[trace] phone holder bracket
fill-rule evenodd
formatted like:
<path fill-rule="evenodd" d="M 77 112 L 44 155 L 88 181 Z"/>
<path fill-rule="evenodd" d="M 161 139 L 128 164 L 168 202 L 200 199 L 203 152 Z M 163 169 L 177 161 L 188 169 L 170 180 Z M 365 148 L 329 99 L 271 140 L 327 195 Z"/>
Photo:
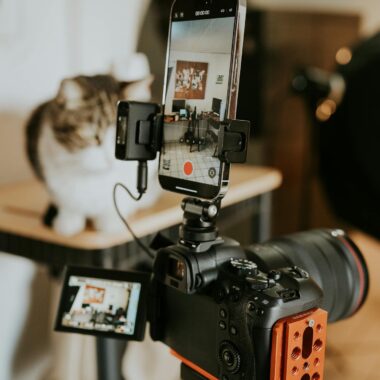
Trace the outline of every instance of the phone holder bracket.
<path fill-rule="evenodd" d="M 248 143 L 250 134 L 250 122 L 243 120 L 227 120 L 219 123 L 218 148 L 218 157 L 222 162 L 231 163 L 245 163 L 247 158 Z"/>
<path fill-rule="evenodd" d="M 155 104 L 156 113 L 152 115 L 152 103 L 120 102 L 118 109 L 118 121 L 120 109 L 128 109 L 127 121 L 136 125 L 127 127 L 134 135 L 127 137 L 134 141 L 139 146 L 145 146 L 146 149 L 142 150 L 140 155 L 135 154 L 130 158 L 126 158 L 127 154 L 116 158 L 138 160 L 148 160 L 155 159 L 156 155 L 161 149 L 163 141 L 164 117 L 160 112 L 161 106 Z M 218 138 L 216 155 L 221 161 L 229 164 L 234 163 L 244 163 L 247 157 L 247 153 L 250 131 L 250 122 L 242 120 L 233 120 L 219 121 L 211 118 L 207 121 L 217 130 Z"/>

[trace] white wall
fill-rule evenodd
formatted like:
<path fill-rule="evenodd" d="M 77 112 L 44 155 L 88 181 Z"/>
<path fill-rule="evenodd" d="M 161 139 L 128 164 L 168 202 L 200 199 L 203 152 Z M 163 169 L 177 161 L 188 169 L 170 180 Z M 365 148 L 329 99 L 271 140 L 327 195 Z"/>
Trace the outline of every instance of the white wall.
<path fill-rule="evenodd" d="M 8 32 L 0 29 L 0 108 L 17 110 L 33 107 L 39 102 L 55 94 L 60 80 L 66 76 L 82 73 L 90 74 L 108 71 L 112 63 L 118 60 L 127 59 L 135 49 L 142 15 L 149 1 L 147 0 L 113 0 L 112 3 L 102 0 L 29 0 L 3 0 L 0 4 L 11 4 L 4 8 L 0 5 L 0 15 L 13 20 Z M 12 13 L 17 13 L 17 17 L 12 17 Z"/>
<path fill-rule="evenodd" d="M 198 53 L 178 51 L 173 51 L 169 62 L 169 66 L 173 67 L 172 75 L 168 84 L 167 100 L 166 104 L 169 108 L 167 109 L 171 110 L 175 91 L 175 82 L 176 62 L 180 60 L 196 62 L 206 62 L 209 64 L 207 78 L 205 96 L 205 100 L 186 99 L 186 103 L 193 107 L 197 106 L 197 112 L 206 111 L 211 111 L 212 105 L 212 98 L 218 98 L 225 101 L 226 99 L 228 86 L 228 78 L 230 62 L 230 54 L 222 54 L 214 53 L 210 54 L 204 53 Z M 217 74 L 224 74 L 224 79 L 223 84 L 216 84 Z"/>
<path fill-rule="evenodd" d="M 31 173 L 24 154 L 23 128 L 29 112 L 41 102 L 54 96 L 62 78 L 80 73 L 89 74 L 109 72 L 112 64 L 127 61 L 136 48 L 139 31 L 143 15 L 151 0 L 114 0 L 110 2 L 103 0 L 32 0 L 0 0 L 0 184 L 30 177 Z"/>
<path fill-rule="evenodd" d="M 327 11 L 349 13 L 359 13 L 362 17 L 362 34 L 372 34 L 380 29 L 380 0 L 247 0 L 248 5 L 266 9 L 268 8 L 283 9 L 312 10 Z"/>

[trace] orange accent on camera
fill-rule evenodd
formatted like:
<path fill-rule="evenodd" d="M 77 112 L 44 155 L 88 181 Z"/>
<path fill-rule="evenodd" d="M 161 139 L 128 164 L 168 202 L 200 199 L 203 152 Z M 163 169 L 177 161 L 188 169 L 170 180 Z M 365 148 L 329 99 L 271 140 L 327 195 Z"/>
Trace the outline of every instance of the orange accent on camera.
<path fill-rule="evenodd" d="M 189 360 L 183 357 L 179 354 L 173 350 L 170 350 L 170 353 L 175 357 L 181 361 L 181 362 L 195 371 L 208 380 L 218 380 L 217 378 L 204 370 L 200 367 Z"/>
<path fill-rule="evenodd" d="M 273 329 L 272 336 L 271 369 L 270 380 L 323 380 L 326 343 L 327 317 L 327 312 L 321 309 L 314 309 L 310 311 L 289 317 L 278 321 Z"/>

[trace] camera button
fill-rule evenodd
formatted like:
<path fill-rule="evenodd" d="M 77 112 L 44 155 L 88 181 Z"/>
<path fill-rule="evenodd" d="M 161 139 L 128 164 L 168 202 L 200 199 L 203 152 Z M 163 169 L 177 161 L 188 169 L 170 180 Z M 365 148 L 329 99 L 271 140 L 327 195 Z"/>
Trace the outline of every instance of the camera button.
<path fill-rule="evenodd" d="M 235 286 L 234 285 L 231 289 L 231 300 L 234 302 L 238 302 L 240 300 L 241 296 L 241 289 L 239 287 Z"/>
<path fill-rule="evenodd" d="M 298 278 L 303 279 L 301 278 L 307 279 L 309 278 L 309 274 L 307 272 L 300 268 L 296 266 L 295 266 L 290 269 L 290 274 L 291 274 L 296 278 Z"/>
<path fill-rule="evenodd" d="M 219 321 L 219 327 L 221 330 L 225 330 L 226 328 L 226 323 L 223 321 Z"/>
<path fill-rule="evenodd" d="M 201 287 L 203 282 L 202 278 L 200 274 L 197 274 L 195 278 L 196 282 L 195 280 L 195 286 L 196 288 L 200 288 Z"/>
<path fill-rule="evenodd" d="M 221 318 L 225 318 L 227 317 L 227 313 L 225 309 L 220 309 L 220 310 L 219 314 Z"/>
<path fill-rule="evenodd" d="M 273 270 L 269 272 L 268 277 L 271 279 L 275 281 L 279 281 L 281 278 L 281 272 L 279 271 Z"/>
<path fill-rule="evenodd" d="M 255 290 L 264 290 L 268 288 L 269 286 L 269 282 L 267 278 L 256 276 L 258 277 L 247 277 L 246 279 L 250 284 L 252 289 Z"/>
<path fill-rule="evenodd" d="M 256 306 L 253 302 L 249 302 L 248 305 L 248 311 L 253 312 L 256 310 Z"/>
<path fill-rule="evenodd" d="M 226 291 L 222 288 L 217 290 L 216 295 L 217 302 L 219 302 L 223 301 L 223 300 L 226 296 Z"/>
<path fill-rule="evenodd" d="M 265 312 L 264 311 L 263 309 L 258 308 L 256 311 L 256 315 L 259 316 L 263 316 Z"/>
<path fill-rule="evenodd" d="M 231 326 L 230 329 L 230 333 L 233 335 L 237 335 L 237 330 L 235 326 Z"/>

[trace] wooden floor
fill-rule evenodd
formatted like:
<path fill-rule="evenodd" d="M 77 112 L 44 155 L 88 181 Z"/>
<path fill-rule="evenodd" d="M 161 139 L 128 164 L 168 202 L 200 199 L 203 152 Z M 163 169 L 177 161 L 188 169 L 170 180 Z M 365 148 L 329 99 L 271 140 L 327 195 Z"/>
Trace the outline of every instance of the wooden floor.
<path fill-rule="evenodd" d="M 366 258 L 371 278 L 371 282 L 369 296 L 366 303 L 357 315 L 345 321 L 330 325 L 328 333 L 328 342 L 327 361 L 325 375 L 325 380 L 380 380 L 380 320 L 379 316 L 380 310 L 380 242 L 374 240 L 359 233 L 354 233 L 350 235 L 363 252 Z"/>

